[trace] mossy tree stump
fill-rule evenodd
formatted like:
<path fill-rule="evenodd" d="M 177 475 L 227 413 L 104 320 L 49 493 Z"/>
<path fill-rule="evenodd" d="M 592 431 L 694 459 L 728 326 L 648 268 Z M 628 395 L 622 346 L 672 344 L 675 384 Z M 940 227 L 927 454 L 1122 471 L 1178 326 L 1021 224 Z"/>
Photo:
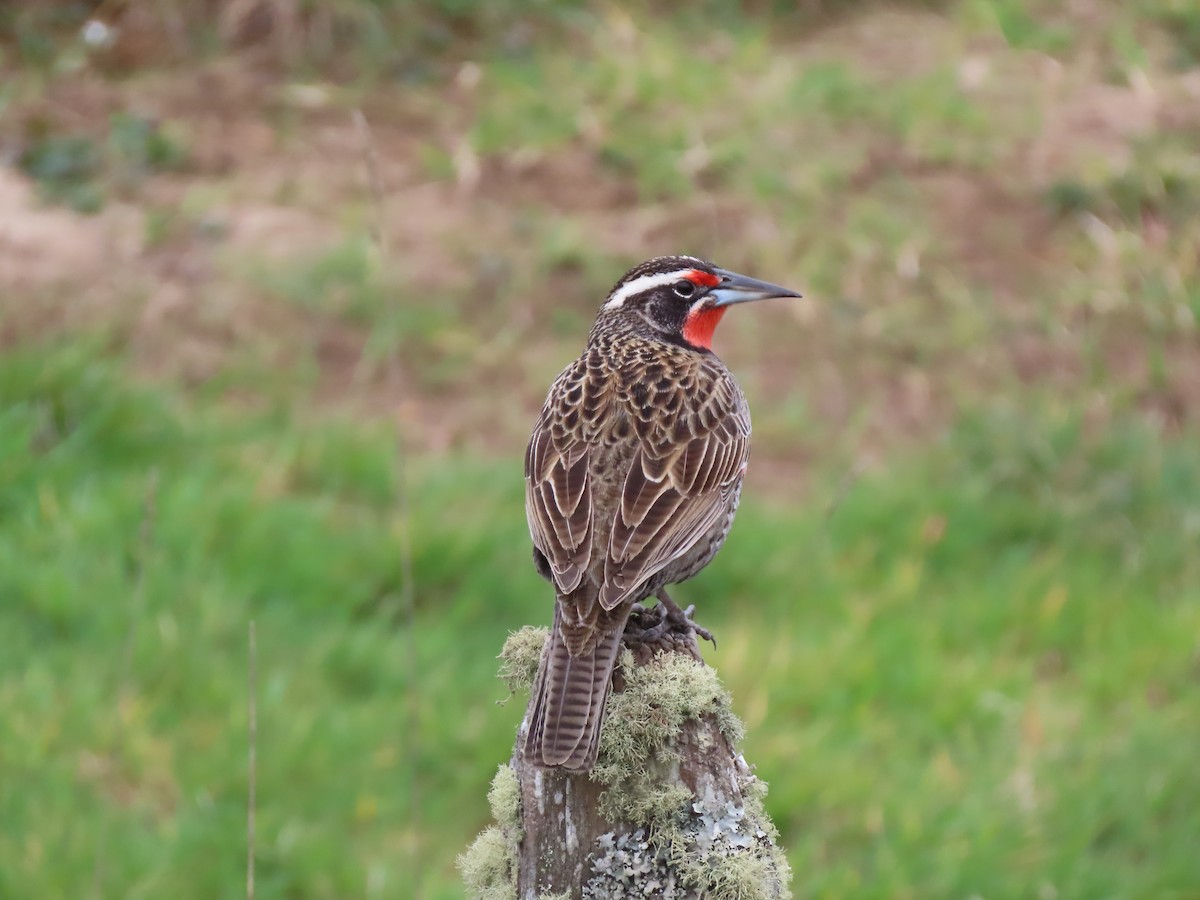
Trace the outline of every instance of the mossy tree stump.
<path fill-rule="evenodd" d="M 767 786 L 755 777 L 737 749 L 743 729 L 715 672 L 701 662 L 691 634 L 677 635 L 624 652 L 608 704 L 597 765 L 589 774 L 542 768 L 524 761 L 523 748 L 529 713 L 519 729 L 511 762 L 500 767 L 488 797 L 497 823 L 484 831 L 459 861 L 470 896 L 484 900 L 545 900 L 549 898 L 711 898 L 715 900 L 787 898 L 790 872 L 762 803 Z M 502 654 L 501 676 L 514 692 L 530 688 L 547 637 L 546 629 L 527 628 L 510 636 Z"/>

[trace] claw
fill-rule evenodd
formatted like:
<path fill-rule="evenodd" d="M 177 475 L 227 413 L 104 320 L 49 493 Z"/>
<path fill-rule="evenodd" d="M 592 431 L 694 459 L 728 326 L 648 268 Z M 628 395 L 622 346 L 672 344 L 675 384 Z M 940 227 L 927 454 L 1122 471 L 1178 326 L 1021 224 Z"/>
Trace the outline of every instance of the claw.
<path fill-rule="evenodd" d="M 693 633 L 710 642 L 716 650 L 717 644 L 716 639 L 710 631 L 696 623 L 693 618 L 695 604 L 689 605 L 686 610 L 679 607 L 670 597 L 664 588 L 659 590 L 656 596 L 666 611 L 667 618 L 680 630 Z"/>
<path fill-rule="evenodd" d="M 694 621 L 693 617 L 695 610 L 695 605 L 691 604 L 683 612 L 683 617 L 689 628 L 698 636 L 710 642 L 713 645 L 714 651 L 717 647 L 717 642 L 714 635 L 707 629 L 699 625 Z"/>
<path fill-rule="evenodd" d="M 642 664 L 659 652 L 670 651 L 684 653 L 703 664 L 698 645 L 698 637 L 707 640 L 716 648 L 716 641 L 711 632 L 695 623 L 693 616 L 695 609 L 694 605 L 682 610 L 663 590 L 656 594 L 659 603 L 652 607 L 637 606 L 627 621 L 623 637 L 624 644 L 634 652 L 636 660 L 640 659 Z"/>
<path fill-rule="evenodd" d="M 664 606 L 660 605 L 650 609 L 639 609 L 640 615 L 631 618 L 626 626 L 625 639 L 627 643 L 639 645 L 657 642 L 670 630 L 672 624 L 669 620 L 669 612 Z M 657 615 L 657 622 L 650 625 L 642 625 L 640 619 L 650 615 Z"/>

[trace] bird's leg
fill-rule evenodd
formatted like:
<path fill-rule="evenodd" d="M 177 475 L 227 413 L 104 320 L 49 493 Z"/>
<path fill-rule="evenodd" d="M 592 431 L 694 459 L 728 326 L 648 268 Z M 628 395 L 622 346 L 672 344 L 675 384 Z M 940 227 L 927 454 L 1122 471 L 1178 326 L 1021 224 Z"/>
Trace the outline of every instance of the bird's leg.
<path fill-rule="evenodd" d="M 650 608 L 637 604 L 628 618 L 623 635 L 623 644 L 633 653 L 635 665 L 645 665 L 658 653 L 674 649 L 675 643 L 673 639 L 674 629 L 671 623 L 667 621 L 667 609 L 660 605 Z M 614 681 L 615 689 L 622 690 L 623 680 Z M 698 658 L 698 653 L 688 651 L 693 657 Z M 694 646 L 694 638 L 690 641 Z"/>
<path fill-rule="evenodd" d="M 627 620 L 623 636 L 624 645 L 633 652 L 636 665 L 644 665 L 658 653 L 675 652 L 689 655 L 698 662 L 704 663 L 697 642 L 697 636 L 709 640 L 716 646 L 715 639 L 708 630 L 696 624 L 692 618 L 694 607 L 683 609 L 673 602 L 663 589 L 655 594 L 660 602 L 653 607 L 635 606 Z"/>
<path fill-rule="evenodd" d="M 637 605 L 626 624 L 624 635 L 625 643 L 631 646 L 637 646 L 656 642 L 662 638 L 672 626 L 667 620 L 668 610 L 660 605 L 650 609 Z M 657 621 L 649 622 L 649 620 L 656 617 Z"/>
<path fill-rule="evenodd" d="M 715 638 L 710 631 L 694 622 L 693 617 L 695 606 L 690 604 L 685 610 L 672 600 L 664 588 L 660 588 L 655 595 L 665 610 L 665 621 L 678 630 L 695 634 L 711 642 L 715 650 L 717 644 Z"/>

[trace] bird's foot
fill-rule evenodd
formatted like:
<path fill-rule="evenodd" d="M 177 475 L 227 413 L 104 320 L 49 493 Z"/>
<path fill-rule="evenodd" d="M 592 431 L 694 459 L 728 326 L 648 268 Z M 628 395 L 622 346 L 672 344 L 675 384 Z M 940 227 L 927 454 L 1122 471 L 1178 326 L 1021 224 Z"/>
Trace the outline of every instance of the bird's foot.
<path fill-rule="evenodd" d="M 697 635 L 716 644 L 715 639 L 708 630 L 696 624 L 692 618 L 694 607 L 681 608 L 660 590 L 657 596 L 660 602 L 653 607 L 636 606 L 627 622 L 623 637 L 624 644 L 634 653 L 635 661 L 640 665 L 646 663 L 655 655 L 661 652 L 679 652 L 690 656 L 698 661 L 702 661 L 697 640 Z"/>
<path fill-rule="evenodd" d="M 669 596 L 663 588 L 655 594 L 665 612 L 665 619 L 676 631 L 689 632 L 712 643 L 715 650 L 717 646 L 716 640 L 711 632 L 694 621 L 695 604 L 690 605 L 685 609 L 680 608 Z"/>
<path fill-rule="evenodd" d="M 627 621 L 623 636 L 624 643 L 633 649 L 658 643 L 665 637 L 672 627 L 668 619 L 668 610 L 660 604 L 651 608 L 636 606 Z"/>

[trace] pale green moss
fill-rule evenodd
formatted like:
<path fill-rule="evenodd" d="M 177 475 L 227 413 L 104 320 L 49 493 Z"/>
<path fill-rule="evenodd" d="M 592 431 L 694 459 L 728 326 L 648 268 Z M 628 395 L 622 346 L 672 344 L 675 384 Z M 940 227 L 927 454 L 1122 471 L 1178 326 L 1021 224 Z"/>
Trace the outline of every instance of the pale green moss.
<path fill-rule="evenodd" d="M 633 667 L 630 651 L 625 651 L 622 658 L 625 675 L 625 691 L 612 695 L 609 702 L 606 726 L 601 739 L 601 755 L 617 760 L 628 760 L 629 754 L 658 749 L 677 736 L 684 722 L 714 715 L 721 730 L 734 744 L 743 738 L 743 727 L 732 712 L 730 699 L 714 669 L 682 654 L 662 654 L 645 666 Z"/>
<path fill-rule="evenodd" d="M 511 693 L 529 692 L 536 676 L 545 643 L 549 635 L 549 628 L 526 626 L 510 634 L 503 647 L 500 656 L 499 676 L 504 682 Z"/>
<path fill-rule="evenodd" d="M 687 858 L 679 867 L 680 883 L 698 890 L 702 896 L 714 900 L 776 900 L 783 895 L 781 885 L 786 883 L 787 875 L 779 871 L 770 857 L 753 852 L 727 856 L 712 854 Z"/>
<path fill-rule="evenodd" d="M 601 798 L 601 813 L 612 821 L 627 821 L 648 826 L 657 833 L 670 828 L 670 822 L 691 799 L 690 792 L 667 777 L 678 756 L 673 746 L 686 722 L 713 715 L 723 733 L 734 743 L 742 737 L 742 726 L 731 710 L 730 698 L 713 669 L 681 654 L 662 654 L 645 666 L 635 667 L 627 650 L 621 659 L 625 674 L 625 690 L 611 695 L 601 736 L 599 760 L 590 777 L 608 786 Z"/>
<path fill-rule="evenodd" d="M 521 791 L 519 781 L 514 770 L 507 764 L 501 764 L 493 780 L 487 796 L 494 820 L 505 830 L 511 829 L 516 832 L 515 842 L 519 842 L 521 821 L 520 808 Z"/>
<path fill-rule="evenodd" d="M 515 772 L 508 764 L 501 764 L 488 792 L 488 801 L 497 824 L 488 827 L 479 835 L 467 851 L 458 858 L 458 865 L 469 897 L 473 900 L 515 900 L 519 842 L 521 838 L 520 799 L 520 784 Z"/>
<path fill-rule="evenodd" d="M 628 650 L 622 655 L 625 689 L 610 696 L 602 733 L 599 760 L 590 777 L 606 786 L 600 800 L 602 814 L 611 821 L 634 823 L 646 829 L 630 848 L 610 837 L 611 846 L 597 847 L 596 873 L 585 893 L 594 888 L 608 890 L 605 880 L 625 872 L 624 855 L 639 854 L 638 864 L 669 868 L 678 874 L 679 885 L 711 900 L 781 900 L 789 896 L 790 871 L 762 802 L 767 787 L 747 773 L 741 785 L 742 806 L 732 806 L 706 788 L 704 799 L 694 796 L 672 773 L 679 760 L 678 744 L 689 722 L 715 721 L 724 737 L 736 746 L 744 731 L 714 670 L 679 654 L 664 654 L 643 667 L 636 667 Z M 501 764 L 487 796 L 497 824 L 486 828 L 458 861 L 471 900 L 516 900 L 516 869 L 520 839 L 520 783 L 512 767 Z M 526 627 L 510 635 L 501 654 L 500 676 L 514 694 L 531 689 L 549 632 L 543 628 Z M 711 743 L 713 731 L 701 728 L 690 732 L 694 738 Z M 568 893 L 541 896 L 538 900 L 568 900 Z"/>
<path fill-rule="evenodd" d="M 599 761 L 590 776 L 607 787 L 600 799 L 602 815 L 613 821 L 629 822 L 646 828 L 645 850 L 631 849 L 617 842 L 596 846 L 594 875 L 585 894 L 606 897 L 614 888 L 612 872 L 633 866 L 667 867 L 678 874 L 680 885 L 712 900 L 779 900 L 789 897 L 790 870 L 761 802 L 767 787 L 747 773 L 740 782 L 741 806 L 735 807 L 709 787 L 701 798 L 679 783 L 672 770 L 679 760 L 678 742 L 689 722 L 715 721 L 724 737 L 736 746 L 744 734 L 742 726 L 732 712 L 730 699 L 714 670 L 680 654 L 664 654 L 643 667 L 634 667 L 630 653 L 622 656 L 626 689 L 611 696 L 601 737 Z M 702 727 L 692 732 L 697 739 L 711 743 L 713 731 Z M 629 854 L 643 854 L 630 863 Z"/>
<path fill-rule="evenodd" d="M 602 794 L 600 800 L 600 812 L 607 820 L 635 822 L 646 825 L 656 834 L 670 829 L 673 820 L 691 799 L 692 795 L 688 789 L 680 785 L 655 786 L 655 782 L 664 777 L 656 774 L 654 770 L 650 770 L 634 784 L 631 778 Z"/>
<path fill-rule="evenodd" d="M 744 793 L 745 816 L 750 825 L 764 833 L 767 844 L 766 854 L 769 858 L 780 881 L 781 896 L 786 898 L 791 896 L 788 886 L 791 880 L 791 870 L 785 853 L 778 841 L 779 837 L 778 830 L 766 811 L 763 802 L 768 792 L 768 783 L 755 778 Z"/>
<path fill-rule="evenodd" d="M 768 791 L 768 784 L 755 777 L 751 783 L 744 791 L 744 807 L 746 819 L 765 833 L 772 846 L 777 846 L 778 836 L 778 831 L 773 822 L 768 816 L 763 803 Z"/>
<path fill-rule="evenodd" d="M 499 826 L 490 826 L 481 833 L 467 850 L 457 858 L 457 862 L 470 900 L 517 900 L 515 862 L 510 843 Z"/>

